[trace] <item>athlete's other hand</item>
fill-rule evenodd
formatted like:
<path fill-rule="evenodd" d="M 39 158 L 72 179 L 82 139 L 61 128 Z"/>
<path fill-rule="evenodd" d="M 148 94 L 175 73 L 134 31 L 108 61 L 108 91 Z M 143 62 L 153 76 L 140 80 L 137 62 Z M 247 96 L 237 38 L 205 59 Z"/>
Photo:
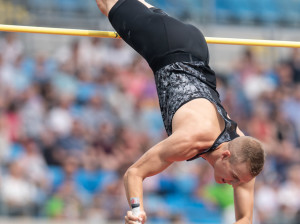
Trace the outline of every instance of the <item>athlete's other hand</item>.
<path fill-rule="evenodd" d="M 133 216 L 132 211 L 128 211 L 126 216 L 125 217 L 125 224 L 135 224 L 139 223 L 136 221 L 140 221 L 140 223 L 144 224 L 146 222 L 147 218 L 146 213 L 143 211 L 141 211 L 139 217 L 137 217 Z"/>

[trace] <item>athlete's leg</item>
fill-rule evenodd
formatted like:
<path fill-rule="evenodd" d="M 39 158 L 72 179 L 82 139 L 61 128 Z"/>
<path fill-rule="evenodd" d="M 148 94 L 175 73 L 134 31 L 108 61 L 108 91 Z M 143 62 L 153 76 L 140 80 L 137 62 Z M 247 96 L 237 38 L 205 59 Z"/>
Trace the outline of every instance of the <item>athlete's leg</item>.
<path fill-rule="evenodd" d="M 98 7 L 102 13 L 106 16 L 108 16 L 108 14 L 110 10 L 115 4 L 118 0 L 96 0 L 96 4 L 97 2 Z"/>
<path fill-rule="evenodd" d="M 111 9 L 118 1 L 119 0 L 96 0 L 96 2 L 100 10 L 104 15 L 108 16 L 108 14 Z M 148 3 L 143 0 L 137 0 L 139 1 L 145 5 L 145 6 L 149 8 L 153 7 L 152 5 Z"/>
<path fill-rule="evenodd" d="M 160 62 L 162 57 L 170 54 L 183 52 L 189 55 L 188 59 L 184 58 L 175 60 L 181 60 L 190 61 L 192 55 L 199 60 L 204 62 L 208 61 L 208 51 L 206 42 L 204 36 L 196 27 L 189 25 L 169 16 L 161 10 L 154 7 L 142 0 L 97 0 L 99 7 L 103 13 L 107 15 L 111 24 L 124 41 L 146 59 L 153 71 L 155 71 L 166 63 L 171 63 L 167 61 L 162 64 Z"/>
<path fill-rule="evenodd" d="M 132 0 L 119 0 L 110 10 L 108 16 L 110 22 L 113 27 L 116 31 L 128 45 L 129 45 L 141 55 L 149 62 L 154 57 L 157 55 L 161 55 L 169 49 L 165 25 L 162 18 L 165 14 L 157 9 L 152 7 L 148 8 L 144 3 L 144 1 Z"/>

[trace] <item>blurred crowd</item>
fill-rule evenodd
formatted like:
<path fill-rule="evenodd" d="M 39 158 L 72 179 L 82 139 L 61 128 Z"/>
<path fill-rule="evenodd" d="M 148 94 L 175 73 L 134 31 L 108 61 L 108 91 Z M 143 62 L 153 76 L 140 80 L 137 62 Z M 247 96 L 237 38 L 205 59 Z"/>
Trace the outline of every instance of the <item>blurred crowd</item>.
<path fill-rule="evenodd" d="M 106 40 L 98 38 L 85 38 L 75 39 L 69 44 L 59 47 L 52 56 L 37 52 L 34 57 L 25 53 L 23 40 L 13 33 L 0 33 L 0 216 L 18 217 L 23 216 L 68 220 L 84 219 L 92 223 L 107 223 L 107 221 L 121 220 L 128 208 L 122 182 L 123 175 L 128 167 L 153 145 L 166 137 L 159 109 L 154 77 L 146 62 L 121 40 Z M 259 61 L 251 49 L 246 49 L 232 66 L 232 74 L 218 74 L 218 89 L 224 106 L 243 132 L 262 141 L 267 151 L 267 160 L 263 173 L 257 178 L 255 206 L 255 223 L 266 224 L 300 224 L 300 214 L 300 110 L 300 50 L 291 50 L 290 57 L 281 59 L 273 67 L 267 67 Z M 157 223 L 205 223 L 213 220 L 217 223 L 233 223 L 233 194 L 231 186 L 214 184 L 212 169 L 202 159 L 175 164 L 161 174 L 145 180 L 145 206 L 150 221 Z"/>

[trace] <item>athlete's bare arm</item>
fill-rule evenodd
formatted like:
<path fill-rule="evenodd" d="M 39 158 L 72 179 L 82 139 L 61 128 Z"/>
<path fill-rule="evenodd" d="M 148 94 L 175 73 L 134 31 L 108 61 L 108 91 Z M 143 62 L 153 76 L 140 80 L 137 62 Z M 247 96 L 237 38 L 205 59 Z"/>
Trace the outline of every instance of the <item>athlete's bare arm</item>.
<path fill-rule="evenodd" d="M 175 161 L 181 161 L 186 160 L 193 157 L 199 152 L 197 142 L 186 134 L 186 132 L 182 131 L 176 131 L 169 137 L 163 141 L 153 147 L 148 151 L 135 163 L 128 169 L 124 177 L 124 184 L 129 205 L 130 203 L 130 198 L 135 197 L 139 198 L 140 202 L 141 210 L 144 211 L 143 202 L 143 190 L 142 183 L 145 178 L 151 176 L 155 175 L 161 172 L 165 169 Z M 132 217 L 127 217 L 127 223 L 129 219 L 132 220 Z M 143 218 L 145 222 L 145 217 L 143 217 Z"/>
<path fill-rule="evenodd" d="M 237 220 L 236 224 L 252 224 L 253 215 L 254 197 L 254 192 L 255 178 L 253 178 L 250 182 L 242 184 L 238 186 L 234 187 L 234 198 L 235 212 L 236 220 Z M 237 132 L 240 136 L 244 136 L 244 134 L 237 126 Z"/>
<path fill-rule="evenodd" d="M 250 182 L 242 184 L 234 188 L 234 198 L 235 210 L 236 220 L 237 220 L 236 224 L 252 224 L 253 211 L 254 199 L 254 192 L 255 178 L 250 181 Z"/>
<path fill-rule="evenodd" d="M 163 141 L 153 147 L 148 151 L 134 164 L 129 168 L 124 177 L 124 182 L 128 204 L 131 197 L 138 197 L 140 201 L 141 210 L 144 211 L 143 202 L 143 192 L 142 183 L 145 178 L 157 174 L 161 172 L 174 162 L 187 160 L 193 157 L 203 150 L 211 146 L 216 138 L 222 131 L 224 127 L 224 120 L 220 121 L 215 106 L 206 99 L 195 99 L 184 105 L 176 112 L 173 121 L 173 134 Z M 129 211 L 126 218 L 125 217 L 126 223 L 136 220 Z M 143 217 L 145 220 L 145 215 L 143 212 Z"/>

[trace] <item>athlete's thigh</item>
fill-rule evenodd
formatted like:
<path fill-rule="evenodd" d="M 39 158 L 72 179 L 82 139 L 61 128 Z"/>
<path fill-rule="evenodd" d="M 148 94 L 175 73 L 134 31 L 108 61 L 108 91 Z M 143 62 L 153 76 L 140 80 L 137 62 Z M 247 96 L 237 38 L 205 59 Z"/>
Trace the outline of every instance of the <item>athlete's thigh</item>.
<path fill-rule="evenodd" d="M 155 12 L 157 9 L 149 8 L 138 0 L 119 0 L 109 13 L 109 19 L 111 23 L 114 28 L 126 43 L 127 43 L 147 60 L 148 60 L 154 55 L 158 54 L 158 50 L 161 52 L 167 49 L 168 46 L 166 36 L 167 38 L 166 31 L 162 18 L 164 14 Z"/>

